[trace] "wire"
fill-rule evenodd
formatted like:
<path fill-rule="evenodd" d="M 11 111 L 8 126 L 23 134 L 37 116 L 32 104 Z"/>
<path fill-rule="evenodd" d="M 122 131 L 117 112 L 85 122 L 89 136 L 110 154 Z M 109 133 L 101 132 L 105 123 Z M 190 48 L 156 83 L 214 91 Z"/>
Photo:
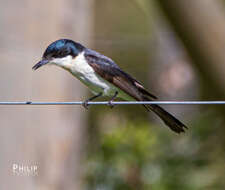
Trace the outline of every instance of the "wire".
<path fill-rule="evenodd" d="M 110 105 L 124 105 L 149 104 L 158 104 L 163 105 L 161 104 L 172 105 L 225 105 L 225 101 L 113 101 Z M 24 101 L 26 102 L 20 101 L 14 101 L 10 102 L 4 101 L 6 102 L 0 102 L 0 105 L 82 105 L 83 103 L 82 101 L 68 102 L 40 102 Z M 88 102 L 88 105 L 109 105 L 109 103 L 108 101 L 98 101 L 94 102 Z"/>

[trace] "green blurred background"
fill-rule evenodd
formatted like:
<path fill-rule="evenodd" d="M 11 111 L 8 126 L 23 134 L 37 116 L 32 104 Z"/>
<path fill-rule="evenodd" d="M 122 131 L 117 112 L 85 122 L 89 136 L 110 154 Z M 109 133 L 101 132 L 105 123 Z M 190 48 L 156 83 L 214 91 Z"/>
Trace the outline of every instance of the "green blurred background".
<path fill-rule="evenodd" d="M 198 0 L 174 0 L 170 1 L 136 0 L 111 1 L 107 0 L 58 0 L 45 2 L 32 2 L 22 1 L 16 5 L 14 1 L 2 2 L 6 4 L 1 9 L 1 57 L 3 62 L 1 66 L 1 101 L 76 101 L 83 100 L 91 95 L 79 82 L 67 73 L 57 68 L 49 67 L 34 73 L 30 69 L 41 57 L 44 50 L 49 43 L 60 38 L 70 38 L 83 44 L 112 58 L 118 65 L 144 84 L 147 89 L 161 100 L 224 100 L 225 88 L 225 56 L 224 52 L 225 42 L 225 6 L 224 1 Z M 169 130 L 154 114 L 146 112 L 142 106 L 128 105 L 121 105 L 111 109 L 106 106 L 93 106 L 87 111 L 80 107 L 57 106 L 47 107 L 10 107 L 2 106 L 0 111 L 1 115 L 0 148 L 0 177 L 5 182 L 0 185 L 0 189 L 49 189 L 128 190 L 173 190 L 177 189 L 188 190 L 216 190 L 225 189 L 225 130 L 224 126 L 225 110 L 224 105 L 177 105 L 163 106 L 186 124 L 189 128 L 186 133 L 178 135 Z M 30 177 L 12 175 L 12 163 L 17 163 L 30 166 L 38 165 L 38 175 Z"/>

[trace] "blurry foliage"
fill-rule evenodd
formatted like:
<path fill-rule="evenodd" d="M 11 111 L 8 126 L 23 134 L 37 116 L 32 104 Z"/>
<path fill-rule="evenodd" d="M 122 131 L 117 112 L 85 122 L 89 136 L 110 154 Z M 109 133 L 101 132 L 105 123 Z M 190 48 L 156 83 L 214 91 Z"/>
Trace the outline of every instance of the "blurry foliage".
<path fill-rule="evenodd" d="M 87 173 L 88 171 L 87 178 L 89 187 L 88 189 L 140 189 L 143 184 L 149 184 L 145 182 L 146 164 L 154 157 L 156 142 L 155 134 L 151 132 L 146 124 L 137 124 L 138 126 L 130 123 L 126 126 L 119 126 L 113 129 L 105 134 L 101 134 L 100 139 L 100 145 L 96 151 L 95 154 L 91 153 L 88 162 Z"/>
<path fill-rule="evenodd" d="M 102 189 L 106 190 L 117 189 L 131 190 L 136 189 L 170 190 L 179 189 L 185 190 L 198 189 L 219 189 L 224 186 L 224 181 L 220 178 L 225 175 L 224 168 L 219 166 L 224 166 L 224 149 L 214 133 L 219 128 L 220 124 L 219 118 L 213 121 L 214 113 L 208 113 L 198 117 L 198 119 L 190 125 L 191 127 L 186 134 L 178 135 L 174 134 L 167 128 L 157 130 L 158 126 L 152 126 L 148 123 L 138 121 L 134 121 L 112 127 L 105 131 L 101 131 L 98 137 L 98 142 L 95 149 L 89 151 L 86 163 L 86 171 L 87 189 Z"/>

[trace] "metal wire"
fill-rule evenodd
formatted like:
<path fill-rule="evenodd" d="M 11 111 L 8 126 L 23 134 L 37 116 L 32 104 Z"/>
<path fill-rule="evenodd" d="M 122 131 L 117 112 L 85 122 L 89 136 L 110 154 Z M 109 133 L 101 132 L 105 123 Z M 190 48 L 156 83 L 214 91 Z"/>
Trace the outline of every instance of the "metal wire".
<path fill-rule="evenodd" d="M 156 104 L 163 105 L 161 104 L 172 105 L 225 105 L 225 101 L 113 101 L 110 105 L 126 105 L 145 104 Z M 0 102 L 0 105 L 82 105 L 83 103 L 82 101 L 68 102 L 42 102 L 24 101 L 16 101 L 8 102 L 10 101 L 6 101 L 4 102 Z M 97 101 L 95 102 L 88 102 L 88 105 L 109 105 L 109 101 Z"/>

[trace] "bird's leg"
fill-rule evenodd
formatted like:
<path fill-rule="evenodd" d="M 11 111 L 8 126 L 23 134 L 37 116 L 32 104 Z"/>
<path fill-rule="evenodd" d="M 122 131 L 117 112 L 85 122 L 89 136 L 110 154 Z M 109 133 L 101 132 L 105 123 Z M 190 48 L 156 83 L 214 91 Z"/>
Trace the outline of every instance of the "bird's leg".
<path fill-rule="evenodd" d="M 110 108 L 113 108 L 114 107 L 113 103 L 112 103 L 117 96 L 118 95 L 118 91 L 116 91 L 114 95 L 112 97 L 110 101 L 108 101 L 108 106 L 109 104 Z"/>
<path fill-rule="evenodd" d="M 82 106 L 87 109 L 88 109 L 88 105 L 89 107 L 88 102 L 97 98 L 101 96 L 102 96 L 102 92 L 100 92 L 100 93 L 86 100 L 82 103 Z"/>

